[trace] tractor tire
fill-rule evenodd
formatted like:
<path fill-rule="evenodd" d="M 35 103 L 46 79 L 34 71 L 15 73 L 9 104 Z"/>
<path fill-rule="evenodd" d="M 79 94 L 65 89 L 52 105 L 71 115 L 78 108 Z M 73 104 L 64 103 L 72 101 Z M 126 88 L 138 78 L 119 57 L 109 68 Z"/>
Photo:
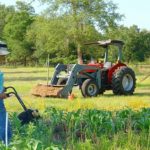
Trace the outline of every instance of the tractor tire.
<path fill-rule="evenodd" d="M 102 88 L 100 89 L 98 94 L 101 95 L 103 95 L 105 91 L 106 90 Z"/>
<path fill-rule="evenodd" d="M 59 78 L 57 84 L 58 85 L 65 85 L 67 81 L 67 79 L 63 78 Z"/>
<path fill-rule="evenodd" d="M 122 67 L 118 69 L 114 72 L 114 73 L 112 77 L 112 89 L 114 94 L 117 95 L 132 95 L 135 89 L 136 85 L 136 80 L 134 71 L 130 68 L 126 67 Z"/>
<path fill-rule="evenodd" d="M 81 87 L 81 92 L 84 97 L 94 97 L 98 95 L 99 93 L 99 89 L 97 84 L 95 80 L 90 79 L 86 79 L 83 83 Z"/>

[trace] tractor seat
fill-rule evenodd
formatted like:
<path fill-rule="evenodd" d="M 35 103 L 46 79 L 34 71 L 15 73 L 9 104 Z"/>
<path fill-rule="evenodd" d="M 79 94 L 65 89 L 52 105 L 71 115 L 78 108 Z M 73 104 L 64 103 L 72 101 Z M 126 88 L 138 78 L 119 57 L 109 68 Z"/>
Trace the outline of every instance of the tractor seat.
<path fill-rule="evenodd" d="M 111 68 L 112 67 L 112 63 L 110 62 L 105 62 L 103 67 L 106 68 Z"/>

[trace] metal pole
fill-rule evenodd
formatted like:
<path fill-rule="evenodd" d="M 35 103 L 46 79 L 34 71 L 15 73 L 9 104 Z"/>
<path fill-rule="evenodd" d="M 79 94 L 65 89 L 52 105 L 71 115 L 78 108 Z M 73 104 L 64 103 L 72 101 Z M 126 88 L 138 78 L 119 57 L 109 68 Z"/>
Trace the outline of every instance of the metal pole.
<path fill-rule="evenodd" d="M 8 113 L 6 111 L 6 115 L 5 126 L 5 144 L 7 148 L 8 145 Z"/>
<path fill-rule="evenodd" d="M 105 49 L 105 51 L 104 62 L 105 64 L 108 60 L 108 45 Z"/>
<path fill-rule="evenodd" d="M 122 57 L 122 46 L 118 46 L 118 61 L 120 61 L 121 63 Z"/>
<path fill-rule="evenodd" d="M 49 55 L 48 53 L 47 64 L 47 85 L 49 85 Z"/>

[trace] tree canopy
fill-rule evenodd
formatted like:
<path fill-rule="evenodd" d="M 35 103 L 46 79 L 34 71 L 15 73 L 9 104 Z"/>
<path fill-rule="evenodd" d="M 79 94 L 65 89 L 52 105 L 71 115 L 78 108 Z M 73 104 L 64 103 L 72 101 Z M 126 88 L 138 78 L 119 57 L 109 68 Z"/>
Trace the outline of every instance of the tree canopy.
<path fill-rule="evenodd" d="M 63 26 L 64 24 L 65 26 L 65 34 L 64 34 L 66 38 L 65 40 L 63 39 L 65 43 L 64 42 L 64 46 L 67 40 L 69 42 L 73 42 L 76 46 L 78 59 L 78 63 L 83 63 L 82 60 L 82 51 L 84 42 L 88 40 L 95 40 L 98 36 L 98 32 L 100 35 L 100 31 L 107 30 L 107 28 L 116 26 L 118 24 L 116 23 L 120 18 L 121 20 L 121 15 L 116 12 L 117 7 L 111 1 L 99 0 L 52 0 L 54 1 L 48 0 L 44 0 L 42 1 L 46 3 L 49 5 L 48 10 L 46 14 L 47 17 L 50 18 L 52 17 L 61 20 Z M 60 38 L 59 41 L 61 40 Z"/>
<path fill-rule="evenodd" d="M 16 12 L 14 12 L 14 14 L 9 15 L 7 18 L 3 31 L 3 36 L 4 38 L 7 42 L 9 49 L 10 47 L 11 53 L 9 56 L 9 60 L 12 61 L 22 61 L 22 63 L 26 64 L 26 60 L 28 56 L 29 58 L 32 53 L 32 51 L 30 45 L 30 41 L 29 43 L 26 39 L 26 36 L 27 28 L 32 24 L 33 20 L 33 18 L 28 8 L 24 6 L 26 5 L 25 4 L 21 2 L 17 2 L 16 6 L 17 8 Z"/>
<path fill-rule="evenodd" d="M 41 15 L 35 13 L 34 9 L 30 3 L 26 3 L 21 1 L 17 1 L 15 6 L 10 6 L 0 5 L 0 39 L 6 42 L 11 52 L 11 53 L 7 58 L 9 63 L 31 64 L 44 64 L 48 54 L 50 55 L 50 60 L 51 64 L 64 63 L 77 63 L 77 58 L 79 63 L 83 63 L 83 59 L 87 60 L 94 56 L 97 59 L 102 56 L 102 52 L 97 48 L 93 46 L 88 47 L 83 44 L 89 41 L 93 41 L 109 39 L 115 39 L 122 40 L 126 43 L 123 49 L 123 58 L 125 62 L 143 61 L 150 57 L 150 31 L 144 30 L 139 29 L 136 25 L 130 27 L 126 27 L 117 23 L 122 19 L 123 15 L 117 13 L 117 7 L 112 1 L 100 0 L 41 0 L 41 2 L 47 4 L 48 7 L 43 12 Z M 116 51 L 111 50 L 110 60 L 114 60 L 116 56 Z"/>

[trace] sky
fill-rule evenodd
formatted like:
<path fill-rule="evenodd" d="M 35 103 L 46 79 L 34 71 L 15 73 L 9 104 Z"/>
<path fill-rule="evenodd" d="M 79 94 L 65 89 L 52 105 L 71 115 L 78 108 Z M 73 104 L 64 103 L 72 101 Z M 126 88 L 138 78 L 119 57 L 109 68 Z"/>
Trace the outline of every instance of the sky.
<path fill-rule="evenodd" d="M 117 3 L 118 8 L 117 12 L 124 15 L 125 17 L 121 23 L 122 24 L 129 27 L 133 25 L 137 25 L 139 28 L 144 29 L 150 30 L 150 0 L 112 0 L 116 5 Z M 36 2 L 34 2 L 33 5 L 37 13 L 38 13 L 42 10 L 43 6 L 40 4 Z M 0 0 L 1 5 L 2 4 L 9 5 L 13 5 L 15 4 L 15 0 Z"/>
<path fill-rule="evenodd" d="M 129 27 L 130 26 L 135 25 L 133 24 L 138 25 L 139 28 L 144 29 L 150 30 L 150 0 L 112 0 L 113 2 L 118 4 L 118 12 L 125 15 L 125 17 L 123 21 L 122 20 L 122 24 L 124 24 L 124 25 Z"/>

